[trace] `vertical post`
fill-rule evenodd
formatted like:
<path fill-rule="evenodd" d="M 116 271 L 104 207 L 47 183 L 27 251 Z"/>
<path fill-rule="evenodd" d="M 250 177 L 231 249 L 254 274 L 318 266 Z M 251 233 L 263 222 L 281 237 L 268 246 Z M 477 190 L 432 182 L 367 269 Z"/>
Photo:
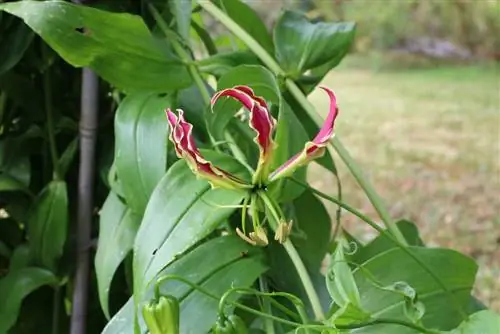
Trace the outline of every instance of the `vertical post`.
<path fill-rule="evenodd" d="M 71 334 L 86 334 L 86 326 L 88 291 L 89 271 L 89 256 L 92 218 L 93 212 L 93 198 L 95 166 L 95 152 L 96 136 L 98 117 L 98 79 L 95 73 L 86 67 L 82 72 L 81 103 L 81 111 L 79 127 L 80 147 L 78 190 L 77 229 L 77 242 L 76 269 L 72 308 L 71 323 Z"/>

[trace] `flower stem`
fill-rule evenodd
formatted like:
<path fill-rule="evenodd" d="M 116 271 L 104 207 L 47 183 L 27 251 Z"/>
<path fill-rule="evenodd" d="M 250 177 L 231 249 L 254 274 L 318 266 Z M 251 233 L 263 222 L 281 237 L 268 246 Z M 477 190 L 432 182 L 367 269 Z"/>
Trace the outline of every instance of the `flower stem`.
<path fill-rule="evenodd" d="M 295 247 L 289 238 L 282 244 L 294 265 L 310 302 L 316 320 L 323 320 L 324 316 L 320 301 L 306 268 Z M 266 193 L 260 191 L 259 195 L 268 209 L 269 209 L 274 219 L 269 219 L 270 225 L 274 232 L 277 229 L 280 219 L 273 202 Z"/>
<path fill-rule="evenodd" d="M 364 177 L 360 169 L 344 147 L 338 138 L 335 138 L 330 142 L 346 165 L 366 194 L 368 198 L 380 216 L 385 226 L 401 243 L 406 245 L 407 243 L 402 234 L 392 220 L 381 198 L 375 191 L 372 185 Z M 245 43 L 276 76 L 286 77 L 286 74 L 273 57 L 251 36 L 225 13 L 216 6 L 211 1 L 203 0 L 198 0 L 199 5 L 208 12 Z M 285 83 L 288 90 L 319 127 L 321 127 L 323 121 L 312 105 L 292 79 L 286 78 Z"/>

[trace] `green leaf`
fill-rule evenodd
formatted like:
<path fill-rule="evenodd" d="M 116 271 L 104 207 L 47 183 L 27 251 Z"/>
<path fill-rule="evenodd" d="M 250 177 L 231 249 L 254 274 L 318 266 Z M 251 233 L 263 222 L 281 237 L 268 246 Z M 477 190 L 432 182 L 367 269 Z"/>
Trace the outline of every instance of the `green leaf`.
<path fill-rule="evenodd" d="M 32 31 L 21 21 L 17 21 L 8 29 L 3 32 L 2 42 L 0 45 L 0 75 L 8 71 L 18 63 L 31 43 L 34 35 Z"/>
<path fill-rule="evenodd" d="M 259 65 L 260 63 L 258 59 L 254 54 L 249 51 L 233 51 L 235 52 L 221 53 L 217 54 L 200 60 L 196 61 L 198 67 L 200 71 L 216 76 L 220 76 L 224 75 L 232 69 L 243 64 L 248 65 Z"/>
<path fill-rule="evenodd" d="M 148 282 L 162 269 L 190 247 L 213 231 L 219 224 L 233 212 L 235 208 L 224 208 L 224 205 L 234 205 L 239 203 L 246 193 L 221 189 L 211 189 L 206 181 L 197 179 L 184 161 L 179 161 L 173 165 L 159 183 L 152 195 L 145 212 L 134 245 L 134 293 L 136 301 L 140 298 Z M 208 159 L 229 172 L 244 171 L 243 167 L 232 158 L 220 154 L 203 152 Z"/>
<path fill-rule="evenodd" d="M 110 318 L 109 307 L 109 294 L 113 277 L 120 264 L 133 247 L 135 237 L 141 221 L 141 217 L 135 214 L 125 205 L 120 200 L 113 192 L 110 192 L 100 212 L 99 235 L 97 251 L 95 257 L 95 264 L 99 298 L 104 313 L 108 319 Z"/>
<path fill-rule="evenodd" d="M 127 96 L 119 106 L 115 118 L 115 162 L 116 172 L 121 182 L 123 193 L 128 206 L 136 213 L 142 215 L 153 190 L 165 172 L 167 156 L 166 145 L 168 124 L 163 110 L 171 105 L 171 99 L 167 96 L 160 96 L 156 94 L 137 94 Z"/>
<path fill-rule="evenodd" d="M 64 178 L 70 166 L 74 159 L 76 153 L 78 149 L 78 137 L 75 138 L 75 139 L 70 142 L 66 149 L 60 157 L 58 163 L 58 170 L 61 175 L 60 176 Z"/>
<path fill-rule="evenodd" d="M 68 203 L 66 183 L 62 181 L 55 180 L 50 182 L 41 192 L 37 197 L 30 211 L 28 218 L 28 234 L 30 245 L 31 255 L 35 262 L 51 269 L 55 269 L 57 260 L 63 253 L 63 249 L 66 239 L 68 224 Z"/>
<path fill-rule="evenodd" d="M 353 254 L 349 256 L 350 261 L 360 264 L 381 253 L 390 249 L 397 247 L 394 242 L 384 235 L 382 233 L 369 243 L 359 249 Z M 424 245 L 419 235 L 417 226 L 412 222 L 405 220 L 400 220 L 395 223 L 407 241 L 409 245 L 414 246 L 424 246 Z"/>
<path fill-rule="evenodd" d="M 19 270 L 27 267 L 30 265 L 31 257 L 30 250 L 28 244 L 22 244 L 15 248 L 15 249 L 10 260 L 10 264 L 9 269 L 11 271 Z"/>
<path fill-rule="evenodd" d="M 232 287 L 249 287 L 265 269 L 263 263 L 262 250 L 251 246 L 234 236 L 225 236 L 209 240 L 188 253 L 183 255 L 179 259 L 172 263 L 159 273 L 158 277 L 169 275 L 176 275 L 186 278 L 191 282 L 200 285 L 205 289 L 218 296 Z M 179 281 L 169 280 L 162 283 L 160 287 L 161 292 L 173 295 L 180 299 L 181 313 L 181 333 L 198 332 L 206 332 L 216 320 L 217 301 L 206 300 L 199 292 L 193 290 L 187 285 Z M 133 334 L 133 324 L 134 304 L 131 298 L 110 321 L 104 330 L 102 334 Z M 149 300 L 153 294 L 151 285 L 141 301 Z M 140 326 L 144 329 L 144 325 L 141 320 Z"/>
<path fill-rule="evenodd" d="M 26 190 L 29 185 L 30 179 L 30 164 L 29 157 L 24 151 L 22 140 L 18 139 L 6 139 L 0 142 L 0 191 Z"/>
<path fill-rule="evenodd" d="M 219 7 L 244 30 L 251 36 L 270 54 L 274 54 L 274 47 L 273 42 L 268 30 L 259 16 L 250 6 L 239 0 L 219 0 L 214 3 Z"/>
<path fill-rule="evenodd" d="M 495 334 L 500 333 L 500 315 L 495 313 L 490 310 L 485 310 L 472 314 L 469 319 L 461 323 L 459 327 L 447 333 L 452 334 Z"/>
<path fill-rule="evenodd" d="M 382 286 L 388 286 L 399 281 L 404 281 L 414 289 L 418 295 L 418 300 L 424 304 L 426 312 L 422 319 L 424 327 L 449 330 L 457 326 L 463 320 L 455 308 L 460 307 L 466 310 L 470 300 L 470 294 L 477 270 L 477 266 L 473 260 L 457 252 L 447 249 L 432 249 L 410 246 L 409 250 L 429 267 L 435 274 L 452 293 L 456 302 L 451 302 L 447 295 L 431 276 L 409 256 L 399 248 L 394 248 L 379 254 L 362 264 L 362 268 L 369 271 Z M 405 300 L 400 295 L 377 288 L 362 269 L 355 269 L 354 274 L 361 297 L 362 307 L 374 317 L 406 320 L 405 309 Z M 414 333 L 416 331 L 400 326 L 386 324 L 367 327 L 357 330 L 361 333 L 395 333 L 399 334 Z"/>
<path fill-rule="evenodd" d="M 174 16 L 176 25 L 176 29 L 179 34 L 185 41 L 189 41 L 189 33 L 191 18 L 192 0 L 169 0 L 168 4 L 172 13 Z"/>
<path fill-rule="evenodd" d="M 329 292 L 335 304 L 340 307 L 344 307 L 349 304 L 361 310 L 361 300 L 359 291 L 353 274 L 344 254 L 344 249 L 350 246 L 345 239 L 340 239 L 338 243 L 330 264 L 326 278 L 326 284 Z"/>
<path fill-rule="evenodd" d="M 304 14 L 292 11 L 284 11 L 278 20 L 274 28 L 274 41 L 276 48 L 276 56 L 283 69 L 289 74 L 297 77 L 308 69 L 314 68 L 322 65 L 341 55 L 346 54 L 354 38 L 355 24 L 351 22 L 331 23 L 317 22 L 319 23 L 311 23 Z"/>
<path fill-rule="evenodd" d="M 422 302 L 418 301 L 418 297 L 415 289 L 405 282 L 399 281 L 387 286 L 382 288 L 383 290 L 392 292 L 397 293 L 403 296 L 405 303 L 404 310 L 406 317 L 414 323 L 419 323 L 421 319 L 425 313 L 425 307 Z"/>
<path fill-rule="evenodd" d="M 0 9 L 19 17 L 39 35 L 66 61 L 74 67 L 89 67 L 114 86 L 129 91 L 145 90 L 155 92 L 162 92 L 186 87 L 192 82 L 186 67 L 168 51 L 163 41 L 155 40 L 140 17 L 124 13 L 111 13 L 86 6 L 76 5 L 63 1 L 32 1 L 28 0 L 1 4 Z"/>
<path fill-rule="evenodd" d="M 259 65 L 243 65 L 234 68 L 221 77 L 217 84 L 217 89 L 220 90 L 233 87 L 237 85 L 246 85 L 253 89 L 257 96 L 262 96 L 268 102 L 278 105 L 280 98 L 280 91 L 274 75 L 264 67 Z M 215 139 L 220 140 L 224 139 L 224 130 L 231 120 L 233 119 L 236 112 L 241 109 L 242 105 L 238 102 L 231 98 L 223 98 L 215 104 L 212 113 L 207 114 L 207 123 L 210 132 Z"/>
<path fill-rule="evenodd" d="M 304 149 L 306 143 L 309 139 L 306 132 L 287 103 L 282 99 L 280 106 L 280 111 L 276 129 L 276 133 L 274 139 L 276 147 L 273 153 L 273 162 L 271 168 L 271 172 L 280 166 L 285 163 L 296 154 L 300 152 Z M 269 185 L 269 190 L 274 198 L 281 202 L 286 202 L 291 201 L 303 193 L 304 188 L 286 179 L 281 179 Z M 306 182 L 307 166 L 295 172 L 294 177 L 302 182 Z"/>
<path fill-rule="evenodd" d="M 15 324 L 24 298 L 31 293 L 42 286 L 57 283 L 57 279 L 50 271 L 39 268 L 31 267 L 8 272 L 8 275 L 0 279 L 0 309 L 0 333 L 7 333 L 9 329 Z"/>

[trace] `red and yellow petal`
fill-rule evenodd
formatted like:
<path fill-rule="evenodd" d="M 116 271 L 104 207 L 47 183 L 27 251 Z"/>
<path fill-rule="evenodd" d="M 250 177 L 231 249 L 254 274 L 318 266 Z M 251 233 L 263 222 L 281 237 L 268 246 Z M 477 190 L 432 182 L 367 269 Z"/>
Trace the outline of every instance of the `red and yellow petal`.
<path fill-rule="evenodd" d="M 333 91 L 326 87 L 319 87 L 327 93 L 330 101 L 329 113 L 320 130 L 313 140 L 306 143 L 304 149 L 298 153 L 270 174 L 269 180 L 272 181 L 276 180 L 280 178 L 292 175 L 295 170 L 315 159 L 322 156 L 325 152 L 327 143 L 334 135 L 334 124 L 339 111 L 338 109 L 336 97 Z"/>
<path fill-rule="evenodd" d="M 218 187 L 230 189 L 235 189 L 250 188 L 251 186 L 242 180 L 231 174 L 221 169 L 216 167 L 202 156 L 196 145 L 192 134 L 193 126 L 184 119 L 184 114 L 182 110 L 178 109 L 178 116 L 169 109 L 166 109 L 166 115 L 171 129 L 169 138 L 174 145 L 177 156 L 185 160 L 192 171 L 198 176 L 207 180 L 213 188 Z"/>

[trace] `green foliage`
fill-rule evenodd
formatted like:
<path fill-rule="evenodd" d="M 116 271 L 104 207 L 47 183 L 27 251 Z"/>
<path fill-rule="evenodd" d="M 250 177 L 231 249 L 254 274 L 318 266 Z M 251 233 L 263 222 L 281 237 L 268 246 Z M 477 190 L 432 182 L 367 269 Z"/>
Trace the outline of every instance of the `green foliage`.
<path fill-rule="evenodd" d="M 305 144 L 315 138 L 321 125 L 304 96 L 315 88 L 328 71 L 337 66 L 352 44 L 355 28 L 354 23 L 311 23 L 304 14 L 283 10 L 271 33 L 250 6 L 238 0 L 202 1 L 150 1 L 98 4 L 101 9 L 59 1 L 25 1 L 0 4 L 0 32 L 7 34 L 0 50 L 0 275 L 0 332 L 23 333 L 21 324 L 51 312 L 53 321 L 39 332 L 68 332 L 69 313 L 63 310 L 78 302 L 70 297 L 75 286 L 76 260 L 74 218 L 87 215 L 92 221 L 88 227 L 97 246 L 91 271 L 98 284 L 89 284 L 88 332 L 119 333 L 143 333 L 146 329 L 142 312 L 144 305 L 155 305 L 163 295 L 179 302 L 180 333 L 205 333 L 215 326 L 238 319 L 239 326 L 258 330 L 333 332 L 357 328 L 356 332 L 405 333 L 453 330 L 458 333 L 483 326 L 486 333 L 495 333 L 496 317 L 485 310 L 466 319 L 477 265 L 470 259 L 452 250 L 425 248 L 414 223 L 403 221 L 388 226 L 401 231 L 406 244 L 385 230 L 369 244 L 356 243 L 356 249 L 349 249 L 349 234 L 331 241 L 332 220 L 315 190 L 305 188 L 307 169 L 302 167 L 293 176 L 299 183 L 286 179 L 236 190 L 211 187 L 205 178 L 234 176 L 250 183 L 258 161 L 255 131 L 247 126 L 249 115 L 235 99 L 223 98 L 212 108 L 210 99 L 214 91 L 245 84 L 265 100 L 277 123 L 271 135 L 275 142 L 270 163 L 274 169 L 304 149 Z M 80 74 L 72 67 L 89 67 L 101 77 L 98 124 L 78 126 L 80 100 L 87 109 L 86 85 L 80 94 Z M 228 46 L 217 42 L 201 20 L 207 12 L 236 35 L 231 45 L 244 47 L 217 53 Z M 97 134 L 96 161 L 76 161 L 79 145 Z M 164 111 L 183 108 L 187 122 L 169 129 Z M 81 204 L 83 185 L 95 184 L 94 203 Z M 337 170 L 329 152 L 316 161 L 335 174 Z M 97 171 L 94 179 L 77 181 L 89 165 Z M 33 292 L 42 287 L 53 294 L 43 299 Z M 339 154 L 352 168 L 353 160 L 339 150 Z M 210 57 L 199 56 L 202 44 L 208 49 Z M 95 242 L 88 243 L 78 254 L 88 253 Z M 376 228 L 364 215 L 355 212 L 363 221 Z M 330 256 L 325 276 L 323 262 Z M 328 253 L 333 242 L 337 245 L 332 255 Z M 30 311 L 42 305 L 45 312 Z"/>
<path fill-rule="evenodd" d="M 113 86 L 129 91 L 142 90 L 160 92 L 187 87 L 191 81 L 187 72 L 187 68 L 172 54 L 168 47 L 163 45 L 154 39 L 144 23 L 139 17 L 124 13 L 111 13 L 83 6 L 78 6 L 64 1 L 24 1 L 3 4 L 0 8 L 7 12 L 22 18 L 26 24 L 42 37 L 63 59 L 75 67 L 87 66 L 93 69 Z M 106 24 L 113 21 L 112 25 Z"/>
<path fill-rule="evenodd" d="M 155 94 L 128 95 L 121 103 L 116 111 L 115 122 L 115 165 L 118 178 L 122 180 L 130 180 L 130 182 L 122 182 L 123 195 L 128 206 L 139 215 L 143 214 L 150 196 L 156 185 L 165 173 L 167 161 L 167 125 L 164 121 L 163 109 L 171 106 L 171 99 L 167 96 L 159 96 Z"/>

